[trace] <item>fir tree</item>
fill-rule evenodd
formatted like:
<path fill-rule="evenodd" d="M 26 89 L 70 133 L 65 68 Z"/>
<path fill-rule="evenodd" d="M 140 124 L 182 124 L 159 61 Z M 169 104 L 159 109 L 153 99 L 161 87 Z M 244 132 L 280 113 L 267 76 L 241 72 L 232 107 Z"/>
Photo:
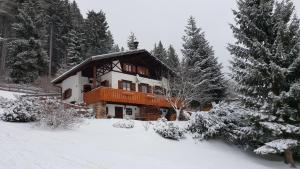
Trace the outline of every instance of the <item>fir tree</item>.
<path fill-rule="evenodd" d="M 167 57 L 167 52 L 163 45 L 161 41 L 160 40 L 157 46 L 155 43 L 154 47 L 155 48 L 151 51 L 152 55 L 156 56 L 158 59 L 164 63 L 166 63 Z"/>
<path fill-rule="evenodd" d="M 45 36 L 47 41 L 47 51 L 52 51 L 52 57 L 50 61 L 52 70 L 51 74 L 55 73 L 61 66 L 61 65 L 66 64 L 66 50 L 68 42 L 68 39 L 65 38 L 69 32 L 72 28 L 72 22 L 70 9 L 70 5 L 68 1 L 69 0 L 44 0 L 45 2 L 45 13 L 44 11 L 45 18 L 45 22 L 47 26 L 47 32 Z M 51 49 L 49 49 L 50 47 L 51 39 L 52 41 L 52 45 L 53 45 Z"/>
<path fill-rule="evenodd" d="M 77 4 L 76 1 L 73 1 L 70 5 L 70 10 L 71 18 L 73 29 L 74 29 L 78 32 L 79 31 L 83 31 L 82 28 L 83 30 L 84 21 L 83 17 Z"/>
<path fill-rule="evenodd" d="M 127 41 L 127 45 L 129 50 L 135 50 L 136 48 L 134 43 L 138 40 L 137 39 L 134 33 L 132 31 L 129 36 Z"/>
<path fill-rule="evenodd" d="M 298 18 L 294 15 L 295 11 L 293 3 L 288 0 L 276 3 L 272 0 L 267 0 L 263 1 L 259 0 L 238 0 L 238 10 L 233 11 L 237 25 L 231 25 L 234 36 L 238 41 L 234 44 L 230 44 L 228 48 L 233 56 L 232 67 L 232 77 L 238 84 L 237 90 L 240 94 L 244 105 L 253 109 L 257 109 L 261 113 L 253 115 L 252 119 L 257 131 L 257 138 L 251 140 L 251 145 L 255 148 L 262 147 L 256 150 L 257 153 L 266 153 L 268 149 L 270 153 L 278 153 L 284 151 L 287 162 L 294 166 L 292 158 L 292 149 L 289 145 L 294 145 L 290 139 L 299 140 L 299 135 L 300 129 L 296 125 L 299 121 L 299 116 L 300 108 L 299 104 L 300 58 L 300 35 L 299 22 Z M 286 149 L 276 150 L 275 143 L 280 146 L 286 144 Z"/>
<path fill-rule="evenodd" d="M 108 53 L 111 51 L 113 43 L 111 34 L 108 31 L 109 26 L 108 25 L 105 14 L 103 11 L 97 12 L 91 11 L 86 15 L 88 15 L 86 20 L 85 21 L 85 36 L 87 52 L 86 55 L 89 56 L 103 54 Z"/>
<path fill-rule="evenodd" d="M 188 24 L 185 31 L 186 35 L 182 37 L 184 42 L 182 52 L 184 57 L 183 62 L 185 69 L 195 78 L 194 81 L 195 85 L 198 85 L 198 92 L 201 93 L 199 98 L 194 101 L 200 102 L 200 107 L 208 103 L 221 101 L 225 94 L 224 78 L 221 70 L 222 66 L 218 63 L 217 59 L 214 55 L 214 51 L 205 38 L 204 32 L 200 31 L 202 30 L 196 26 L 195 18 L 189 17 Z"/>
<path fill-rule="evenodd" d="M 82 53 L 82 41 L 79 37 L 79 35 L 75 30 L 71 30 L 68 35 L 68 39 L 67 56 L 67 67 L 69 68 L 73 67 L 81 62 L 82 62 L 83 58 Z"/>
<path fill-rule="evenodd" d="M 19 13 L 16 18 L 18 20 L 12 25 L 16 33 L 16 40 L 12 41 L 9 46 L 8 59 L 8 65 L 10 69 L 10 76 L 15 83 L 30 83 L 34 81 L 41 74 L 45 73 L 46 61 L 46 54 L 41 45 L 40 41 L 42 30 L 44 30 L 43 20 L 41 15 L 41 7 L 38 1 L 31 0 L 27 0 L 19 6 L 18 11 Z"/>
<path fill-rule="evenodd" d="M 170 45 L 167 51 L 167 54 L 166 63 L 169 67 L 174 69 L 175 71 L 180 65 L 180 64 L 178 56 L 175 50 L 172 45 Z"/>

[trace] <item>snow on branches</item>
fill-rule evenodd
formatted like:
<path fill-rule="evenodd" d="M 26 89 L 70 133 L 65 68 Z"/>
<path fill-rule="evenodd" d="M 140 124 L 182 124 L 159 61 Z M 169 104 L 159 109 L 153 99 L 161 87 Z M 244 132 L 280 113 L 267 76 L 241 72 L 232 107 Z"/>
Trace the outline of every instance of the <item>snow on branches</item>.
<path fill-rule="evenodd" d="M 297 140 L 289 139 L 277 139 L 279 140 L 275 140 L 267 143 L 266 142 L 264 146 L 257 148 L 259 149 L 254 150 L 255 153 L 264 155 L 265 154 L 275 154 L 284 152 L 285 150 L 293 148 L 297 146 L 298 145 L 298 141 Z"/>

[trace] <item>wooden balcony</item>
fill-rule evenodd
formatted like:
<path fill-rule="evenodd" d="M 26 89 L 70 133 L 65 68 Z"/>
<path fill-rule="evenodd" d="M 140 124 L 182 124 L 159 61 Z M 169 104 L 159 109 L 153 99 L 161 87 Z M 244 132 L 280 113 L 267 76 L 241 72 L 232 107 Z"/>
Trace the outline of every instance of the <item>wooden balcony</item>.
<path fill-rule="evenodd" d="M 96 103 L 101 101 L 108 102 L 119 103 L 128 104 L 141 105 L 154 106 L 166 108 L 171 108 L 171 106 L 168 102 L 163 96 L 159 96 L 149 93 L 135 92 L 127 91 L 119 89 L 115 89 L 107 87 L 100 87 L 84 94 L 84 102 L 87 104 L 91 104 Z"/>

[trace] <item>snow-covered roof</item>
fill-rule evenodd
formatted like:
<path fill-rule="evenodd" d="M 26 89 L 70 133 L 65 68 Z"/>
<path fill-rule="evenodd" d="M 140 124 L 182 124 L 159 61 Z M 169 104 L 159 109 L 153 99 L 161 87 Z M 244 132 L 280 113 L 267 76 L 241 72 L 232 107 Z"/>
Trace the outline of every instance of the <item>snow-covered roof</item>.
<path fill-rule="evenodd" d="M 69 77 L 81 70 L 83 67 L 96 61 L 113 58 L 117 58 L 123 56 L 137 54 L 141 54 L 143 53 L 151 57 L 165 67 L 171 71 L 173 70 L 156 57 L 149 53 L 147 50 L 143 49 L 139 49 L 137 50 L 133 50 L 121 52 L 110 53 L 108 54 L 98 55 L 90 57 L 79 64 L 75 66 L 59 76 L 52 80 L 51 83 L 55 84 L 59 83 Z"/>

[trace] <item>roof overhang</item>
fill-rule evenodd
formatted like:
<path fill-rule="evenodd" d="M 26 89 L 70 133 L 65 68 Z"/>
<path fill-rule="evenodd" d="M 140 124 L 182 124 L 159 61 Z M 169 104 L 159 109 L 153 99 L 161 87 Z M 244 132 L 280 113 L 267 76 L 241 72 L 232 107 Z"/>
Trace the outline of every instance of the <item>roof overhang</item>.
<path fill-rule="evenodd" d="M 93 65 L 95 62 L 108 59 L 118 59 L 116 58 L 137 54 L 144 54 L 152 58 L 171 72 L 173 70 L 156 57 L 151 54 L 146 50 L 145 49 L 141 49 L 139 50 L 133 50 L 122 52 L 118 52 L 100 55 L 93 56 L 85 60 L 59 76 L 52 80 L 51 83 L 55 84 L 59 84 L 60 83 L 69 77 L 72 76 L 83 69 L 85 67 L 88 65 Z"/>

